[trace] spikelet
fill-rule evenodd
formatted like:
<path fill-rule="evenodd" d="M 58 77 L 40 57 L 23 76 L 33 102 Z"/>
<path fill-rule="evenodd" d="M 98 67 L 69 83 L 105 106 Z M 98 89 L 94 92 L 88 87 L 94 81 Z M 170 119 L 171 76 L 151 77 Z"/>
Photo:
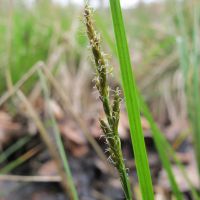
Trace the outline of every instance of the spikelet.
<path fill-rule="evenodd" d="M 93 10 L 86 4 L 84 12 L 84 22 L 86 27 L 87 35 L 89 39 L 90 45 L 93 55 L 96 67 L 96 72 L 95 83 L 96 87 L 99 92 L 99 97 L 102 102 L 104 111 L 107 119 L 107 122 L 101 119 L 100 120 L 100 126 L 105 136 L 108 146 L 107 151 L 109 154 L 109 159 L 111 163 L 115 166 L 118 171 L 124 192 L 127 200 L 130 196 L 130 184 L 125 166 L 121 148 L 121 143 L 118 132 L 118 127 L 120 112 L 120 104 L 121 100 L 119 87 L 114 90 L 114 96 L 112 104 L 109 97 L 110 90 L 107 81 L 107 76 L 109 72 L 110 65 L 109 65 L 104 53 L 101 49 L 101 44 L 100 46 L 101 41 L 100 36 L 95 30 L 94 25 L 92 18 Z"/>

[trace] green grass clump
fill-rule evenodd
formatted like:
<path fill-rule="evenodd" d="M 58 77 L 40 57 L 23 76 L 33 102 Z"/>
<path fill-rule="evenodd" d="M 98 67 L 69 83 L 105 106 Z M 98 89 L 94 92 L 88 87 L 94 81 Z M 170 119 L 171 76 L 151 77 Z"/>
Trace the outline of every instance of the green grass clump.
<path fill-rule="evenodd" d="M 171 163 L 171 159 L 173 159 L 177 165 L 184 177 L 186 182 L 189 184 L 192 195 L 194 200 L 199 199 L 199 198 L 198 194 L 194 187 L 188 178 L 187 174 L 183 165 L 179 159 L 177 159 L 176 153 L 165 137 L 164 133 L 159 129 L 147 105 L 143 99 L 139 91 L 138 94 L 140 106 L 140 110 L 149 122 L 151 128 L 152 134 L 160 159 L 165 170 L 168 176 L 169 182 L 171 186 L 171 188 L 176 199 L 184 199 L 183 195 L 180 190 L 178 183 L 176 181 L 175 175 L 173 171 L 173 167 Z M 111 49 L 114 55 L 117 57 L 116 49 L 115 48 L 115 44 L 112 40 L 111 36 L 107 33 L 107 28 L 106 30 L 104 26 L 102 29 L 102 24 L 98 23 L 98 25 L 100 25 L 101 30 L 103 33 L 104 38 L 105 38 L 107 43 Z M 140 32 L 141 27 L 132 27 L 133 31 L 138 28 L 137 32 Z M 149 58 L 148 60 L 145 56 L 145 62 L 149 63 Z M 154 41 L 154 37 L 152 42 L 158 42 L 156 40 Z M 141 22 L 141 23 L 143 27 L 144 22 Z M 144 27 L 148 29 L 148 25 Z M 145 34 L 147 32 L 141 31 Z M 97 22 L 101 19 L 97 18 L 98 20 Z M 169 37 L 171 38 L 175 38 L 171 36 Z M 150 52 L 152 52 L 151 49 L 150 47 Z M 117 81 L 121 84 L 119 80 Z M 170 43 L 171 43 L 171 39 L 170 39 Z M 135 11 L 138 12 L 138 10 Z M 141 38 L 138 39 L 141 40 Z"/>

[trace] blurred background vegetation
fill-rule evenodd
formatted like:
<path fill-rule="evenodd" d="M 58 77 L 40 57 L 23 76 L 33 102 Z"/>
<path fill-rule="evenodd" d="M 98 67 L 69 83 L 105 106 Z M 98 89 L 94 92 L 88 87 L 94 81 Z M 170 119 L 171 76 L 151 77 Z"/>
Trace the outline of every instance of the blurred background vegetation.
<path fill-rule="evenodd" d="M 166 135 L 168 140 L 179 153 L 192 149 L 192 141 L 189 133 L 194 133 L 193 141 L 198 141 L 195 145 L 196 151 L 199 152 L 200 136 L 200 128 L 199 121 L 200 117 L 199 94 L 199 52 L 200 2 L 196 0 L 167 0 L 148 3 L 141 1 L 133 7 L 124 9 L 125 24 L 127 33 L 132 62 L 138 86 L 153 115 L 155 120 Z M 70 1 L 65 6 L 50 0 L 36 0 L 31 3 L 25 0 L 0 0 L 0 94 L 1 110 L 14 117 L 19 114 L 30 117 L 22 102 L 14 96 L 10 99 L 4 98 L 12 89 L 39 61 L 43 62 L 52 73 L 67 97 L 68 101 L 60 100 L 55 88 L 49 82 L 50 98 L 59 104 L 69 119 L 71 118 L 71 113 L 85 121 L 98 120 L 96 116 L 101 107 L 96 99 L 96 95 L 93 88 L 94 68 L 90 53 L 88 49 L 88 43 L 82 19 L 83 7 Z M 97 29 L 101 35 L 103 47 L 113 66 L 114 77 L 110 83 L 117 86 L 120 82 L 119 69 L 112 24 L 109 7 L 103 4 L 96 8 L 94 16 Z M 49 123 L 42 114 L 46 112 L 41 92 L 42 86 L 36 73 L 23 83 L 21 88 L 42 119 L 45 125 Z M 78 148 L 73 142 L 76 141 L 82 148 L 84 141 L 84 137 L 78 134 L 78 139 L 67 135 L 66 149 L 71 153 L 71 148 Z M 2 152 L 10 146 L 13 142 L 0 140 Z M 92 127 L 89 131 L 95 138 L 98 131 Z M 196 153 L 196 161 L 200 163 L 199 153 Z M 78 119 L 78 126 L 82 127 L 81 123 Z M 1 165 L 6 166 L 10 160 Z M 58 111 L 53 109 L 54 115 Z M 75 149 L 72 153 L 78 154 Z M 70 145 L 68 139 L 73 141 Z"/>

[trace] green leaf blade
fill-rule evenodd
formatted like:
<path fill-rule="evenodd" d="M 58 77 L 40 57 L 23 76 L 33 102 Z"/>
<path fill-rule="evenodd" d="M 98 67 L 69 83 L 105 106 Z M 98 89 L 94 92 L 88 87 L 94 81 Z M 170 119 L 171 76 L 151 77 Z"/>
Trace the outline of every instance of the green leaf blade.
<path fill-rule="evenodd" d="M 125 97 L 126 106 L 128 114 L 129 122 L 130 126 L 131 136 L 132 145 L 135 157 L 137 171 L 138 177 L 143 199 L 146 200 L 153 200 L 154 198 L 153 190 L 150 172 L 146 151 L 143 134 L 140 118 L 139 106 L 136 88 L 135 80 L 133 76 L 130 58 L 128 47 L 124 25 L 123 20 L 121 8 L 119 0 L 110 0 L 110 4 L 113 22 L 116 42 L 120 65 L 123 89 Z"/>

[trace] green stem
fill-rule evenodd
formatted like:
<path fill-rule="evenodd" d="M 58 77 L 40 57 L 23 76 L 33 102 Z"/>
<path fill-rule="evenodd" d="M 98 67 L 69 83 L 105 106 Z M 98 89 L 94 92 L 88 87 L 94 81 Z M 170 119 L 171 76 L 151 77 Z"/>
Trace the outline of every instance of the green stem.
<path fill-rule="evenodd" d="M 124 162 L 121 162 L 122 168 L 120 176 L 121 183 L 122 183 L 125 196 L 127 200 L 132 200 L 132 194 L 131 190 L 129 176 L 128 178 L 127 172 L 125 167 Z"/>

